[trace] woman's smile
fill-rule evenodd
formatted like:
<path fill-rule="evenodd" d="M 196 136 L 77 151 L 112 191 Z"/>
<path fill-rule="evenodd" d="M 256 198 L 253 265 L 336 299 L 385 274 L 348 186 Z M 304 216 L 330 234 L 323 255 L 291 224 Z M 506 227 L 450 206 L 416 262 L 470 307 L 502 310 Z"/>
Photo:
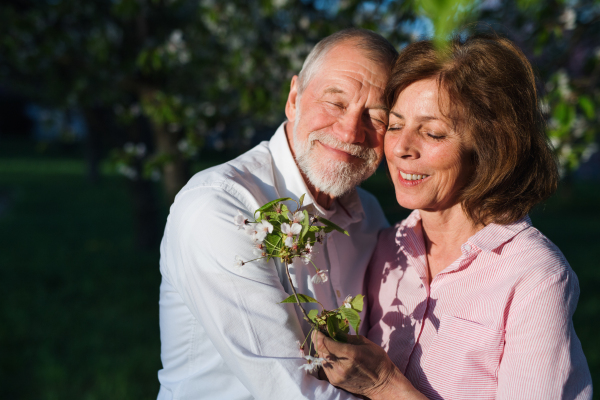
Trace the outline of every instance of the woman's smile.
<path fill-rule="evenodd" d="M 426 181 L 430 178 L 430 175 L 419 173 L 406 173 L 399 169 L 398 183 L 406 187 L 413 187 L 418 185 Z"/>
<path fill-rule="evenodd" d="M 425 79 L 414 83 L 405 88 L 400 94 L 390 113 L 390 124 L 384 140 L 384 147 L 389 169 L 396 188 L 396 196 L 400 205 L 406 208 L 413 209 L 442 210 L 458 204 L 460 190 L 464 187 L 471 175 L 471 162 L 467 152 L 468 144 L 464 135 L 456 131 L 452 122 L 448 119 L 447 100 L 444 93 L 440 96 L 437 79 Z"/>

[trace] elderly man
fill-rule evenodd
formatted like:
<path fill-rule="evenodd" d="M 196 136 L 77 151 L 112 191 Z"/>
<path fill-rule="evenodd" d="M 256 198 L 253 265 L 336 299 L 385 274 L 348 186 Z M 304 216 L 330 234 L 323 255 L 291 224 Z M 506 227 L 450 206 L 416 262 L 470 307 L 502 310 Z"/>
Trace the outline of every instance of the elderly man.
<path fill-rule="evenodd" d="M 363 277 L 380 229 L 388 225 L 375 197 L 355 186 L 374 172 L 382 158 L 384 134 L 387 128 L 387 114 L 382 97 L 390 67 L 397 54 L 394 48 L 381 36 L 366 30 L 350 29 L 336 33 L 319 42 L 309 55 L 299 75 L 293 77 L 285 110 L 288 121 L 280 126 L 270 141 L 263 143 L 232 161 L 196 174 L 179 193 L 171 209 L 161 247 L 160 320 L 163 368 L 158 374 L 161 385 L 158 399 L 349 399 L 354 397 L 299 369 L 306 361 L 301 358 L 298 341 L 302 342 L 310 328 L 295 305 L 278 303 L 292 293 L 282 264 L 278 261 L 248 263 L 239 269 L 233 265 L 236 254 L 247 260 L 254 258 L 251 239 L 232 223 L 239 211 L 248 217 L 264 203 L 282 197 L 298 198 L 306 192 L 304 204 L 310 212 L 321 214 L 348 231 L 351 235 L 331 234 L 312 258 L 316 265 L 329 273 L 329 280 L 320 284 L 313 284 L 314 269 L 296 261 L 290 269 L 297 291 L 317 298 L 328 310 L 339 307 L 347 296 L 363 292 Z"/>

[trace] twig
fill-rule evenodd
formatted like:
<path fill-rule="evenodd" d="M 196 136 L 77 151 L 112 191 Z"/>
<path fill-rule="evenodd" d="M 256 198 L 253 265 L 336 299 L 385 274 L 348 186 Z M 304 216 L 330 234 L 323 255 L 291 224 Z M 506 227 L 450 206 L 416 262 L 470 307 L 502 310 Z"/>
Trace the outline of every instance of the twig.
<path fill-rule="evenodd" d="M 302 306 L 300 301 L 299 300 L 298 295 L 296 291 L 289 272 L 289 266 L 286 262 L 285 264 L 286 268 L 285 268 L 288 280 L 292 289 L 294 295 L 296 299 L 296 301 L 301 310 L 304 315 L 305 318 L 315 329 L 320 330 L 317 324 L 312 321 L 308 316 L 305 310 Z"/>

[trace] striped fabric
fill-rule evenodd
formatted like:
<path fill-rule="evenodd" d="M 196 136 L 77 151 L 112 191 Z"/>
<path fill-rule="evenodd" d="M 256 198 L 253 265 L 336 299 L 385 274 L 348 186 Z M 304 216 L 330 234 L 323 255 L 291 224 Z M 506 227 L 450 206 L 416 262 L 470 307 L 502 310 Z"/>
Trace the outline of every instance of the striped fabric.
<path fill-rule="evenodd" d="M 419 211 L 414 211 L 405 221 L 383 231 L 369 268 L 368 285 L 370 326 L 368 338 L 385 348 L 392 360 L 415 386 L 430 399 L 592 399 L 591 376 L 579 341 L 573 328 L 572 317 L 578 300 L 579 290 L 577 277 L 558 248 L 532 226 L 529 217 L 510 225 L 489 224 L 463 244 L 461 257 L 438 274 L 429 286 L 427 276 L 427 263 Z"/>

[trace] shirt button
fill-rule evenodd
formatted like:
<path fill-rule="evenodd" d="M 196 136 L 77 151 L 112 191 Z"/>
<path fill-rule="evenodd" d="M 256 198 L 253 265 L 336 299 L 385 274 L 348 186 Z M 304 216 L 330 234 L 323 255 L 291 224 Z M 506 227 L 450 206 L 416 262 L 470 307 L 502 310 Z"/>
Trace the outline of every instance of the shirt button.
<path fill-rule="evenodd" d="M 340 298 L 341 298 L 341 294 L 339 290 L 336 290 L 337 297 Z"/>
<path fill-rule="evenodd" d="M 471 249 L 472 248 L 471 245 L 467 244 L 464 246 L 464 250 L 467 252 L 469 252 Z"/>

